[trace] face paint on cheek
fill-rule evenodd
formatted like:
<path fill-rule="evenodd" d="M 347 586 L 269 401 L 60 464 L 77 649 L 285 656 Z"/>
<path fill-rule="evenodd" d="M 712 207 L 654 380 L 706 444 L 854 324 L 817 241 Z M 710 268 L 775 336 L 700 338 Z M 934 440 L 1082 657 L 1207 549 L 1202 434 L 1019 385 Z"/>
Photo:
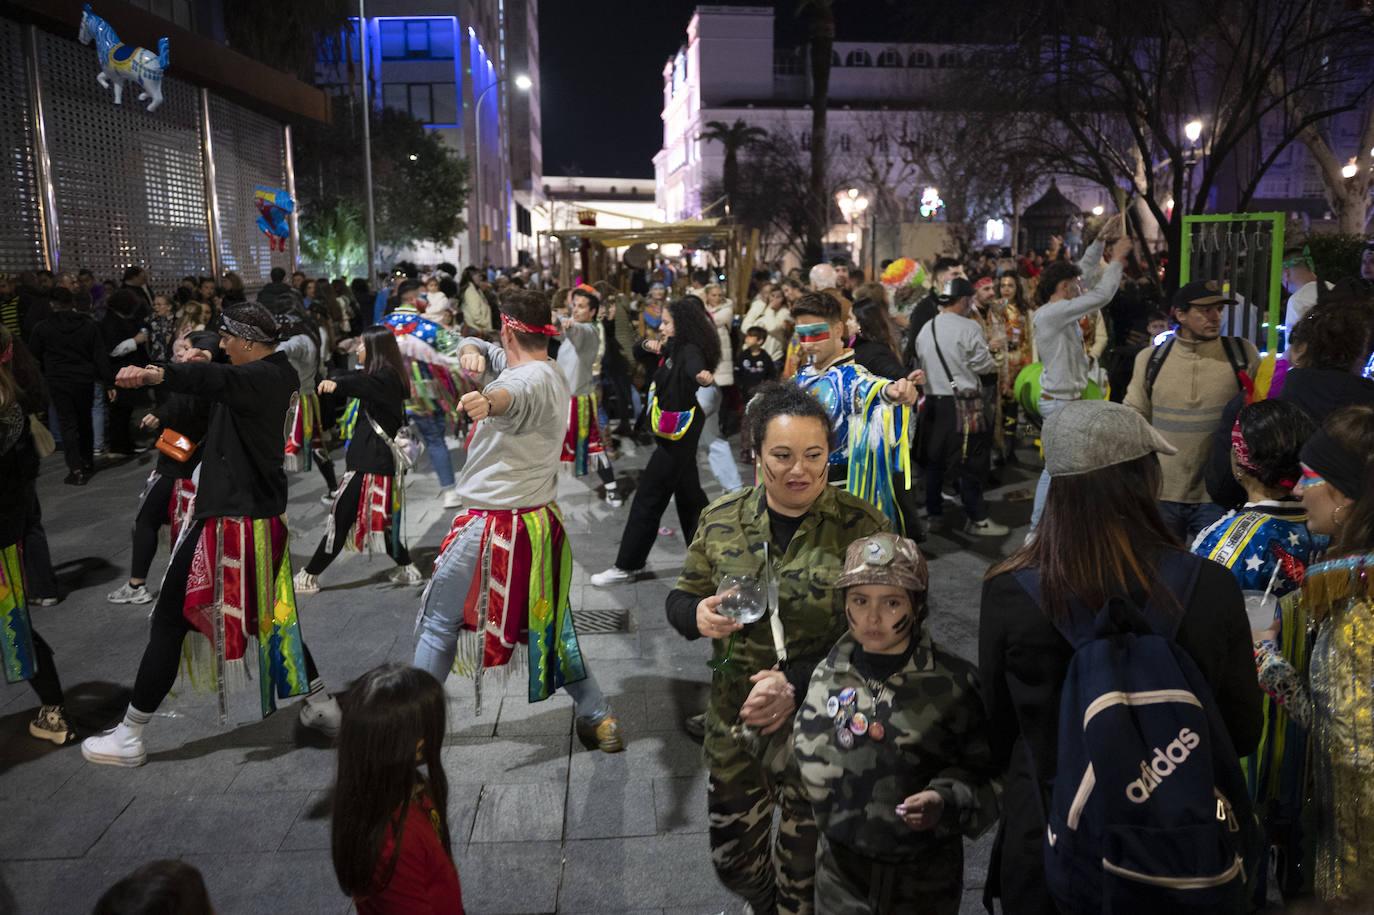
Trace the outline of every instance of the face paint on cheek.
<path fill-rule="evenodd" d="M 894 635 L 900 635 L 910 628 L 912 623 L 913 619 L 910 615 L 904 617 L 893 625 L 893 631 Z"/>
<path fill-rule="evenodd" d="M 823 342 L 831 338 L 830 325 L 826 323 L 814 323 L 812 324 L 798 325 L 796 329 L 801 343 L 814 343 Z"/>
<path fill-rule="evenodd" d="M 762 476 L 765 482 L 773 482 L 777 479 L 777 475 L 770 466 L 768 461 L 765 460 L 762 465 Z"/>

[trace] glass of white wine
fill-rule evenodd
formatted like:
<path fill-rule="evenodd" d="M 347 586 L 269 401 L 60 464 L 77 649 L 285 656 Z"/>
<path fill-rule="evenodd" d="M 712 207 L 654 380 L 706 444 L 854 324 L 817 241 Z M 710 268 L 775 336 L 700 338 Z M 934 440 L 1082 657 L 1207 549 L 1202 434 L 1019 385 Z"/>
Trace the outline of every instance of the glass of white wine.
<path fill-rule="evenodd" d="M 769 608 L 765 588 L 757 577 L 750 575 L 726 575 L 722 576 L 716 595 L 722 598 L 716 612 L 744 624 L 749 624 L 762 618 Z M 737 673 L 743 670 L 732 658 L 733 648 L 738 630 L 731 633 L 724 660 L 708 662 L 708 667 L 718 673 Z"/>

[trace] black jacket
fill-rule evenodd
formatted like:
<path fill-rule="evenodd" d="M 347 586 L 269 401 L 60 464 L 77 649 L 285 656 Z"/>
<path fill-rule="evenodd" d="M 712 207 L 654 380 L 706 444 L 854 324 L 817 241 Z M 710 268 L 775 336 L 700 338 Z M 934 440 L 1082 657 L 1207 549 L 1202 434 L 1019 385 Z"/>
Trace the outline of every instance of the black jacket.
<path fill-rule="evenodd" d="M 1374 405 L 1374 381 L 1352 373 L 1338 370 L 1292 368 L 1287 374 L 1278 397 L 1303 409 L 1318 427 L 1333 412 L 1345 406 L 1358 405 Z M 1214 433 L 1213 443 L 1204 475 L 1209 499 L 1226 509 L 1235 509 L 1244 504 L 1246 497 L 1245 489 L 1234 479 L 1230 466 L 1231 431 L 1240 410 L 1244 405 L 1244 394 L 1236 396 L 1225 408 L 1220 422 Z"/>
<path fill-rule="evenodd" d="M 190 478 L 201 461 L 211 413 L 211 406 L 205 399 L 177 391 L 168 395 L 153 411 L 159 422 L 158 434 L 170 429 L 186 437 L 198 446 L 187 461 L 179 461 L 159 451 L 156 468 L 159 473 L 165 476 L 182 479 Z"/>
<path fill-rule="evenodd" d="M 939 306 L 932 291 L 922 298 L 914 307 L 910 315 L 907 333 L 903 348 L 902 362 L 909 370 L 917 368 L 916 351 L 916 340 L 922 327 L 939 313 Z"/>
<path fill-rule="evenodd" d="M 905 378 L 907 373 L 903 368 L 902 363 L 887 345 L 877 341 L 869 340 L 860 335 L 856 337 L 852 347 L 856 363 L 864 367 L 871 373 L 882 378 L 896 379 Z"/>
<path fill-rule="evenodd" d="M 695 376 L 706 368 L 703 354 L 699 347 L 691 343 L 679 343 L 676 338 L 670 338 L 662 353 L 662 361 L 653 376 L 656 396 L 661 410 L 683 412 L 693 409 L 698 405 L 697 398 L 698 383 Z"/>
<path fill-rule="evenodd" d="M 122 343 L 146 332 L 149 324 L 146 319 L 135 315 L 126 317 L 113 310 L 108 310 L 100 323 L 100 328 L 111 363 L 115 370 L 131 365 L 146 366 L 151 361 L 146 342 L 136 344 L 133 350 L 116 356 L 112 352 Z"/>
<path fill-rule="evenodd" d="M 994 758 L 1005 768 L 1003 821 L 994 858 L 1001 865 L 989 871 L 988 888 L 999 887 L 1005 913 L 1050 911 L 1043 870 L 1044 812 L 1048 805 L 1057 761 L 1060 696 L 1073 649 L 1010 572 L 984 582 L 979 630 L 979 666 Z M 1226 567 L 1197 558 L 1201 566 L 1194 592 L 1180 623 L 1175 641 L 1193 658 L 1210 689 L 1239 757 L 1254 751 L 1261 734 L 1261 696 L 1255 675 L 1250 628 L 1239 586 Z M 1142 604 L 1147 596 L 1137 592 L 1131 598 Z"/>
<path fill-rule="evenodd" d="M 368 417 L 375 419 L 385 433 L 393 438 L 404 421 L 404 407 L 407 391 L 404 381 L 389 369 L 376 374 L 360 371 L 345 372 L 331 378 L 338 384 L 338 393 L 345 397 L 357 397 L 360 402 L 358 415 L 346 454 L 346 466 L 347 470 L 391 476 L 396 472 L 395 463 L 390 447 L 374 430 Z"/>
<path fill-rule="evenodd" d="M 61 386 L 92 385 L 97 382 L 113 384 L 113 369 L 101 330 L 92 317 L 69 309 L 53 313 L 33 329 L 29 347 L 49 384 Z"/>
<path fill-rule="evenodd" d="M 265 358 L 240 366 L 211 363 L 181 363 L 165 366 L 163 389 L 200 396 L 212 404 L 206 437 L 201 449 L 202 460 L 194 518 L 237 517 L 266 518 L 282 515 L 287 506 L 287 478 L 283 468 L 286 414 L 298 389 L 298 378 L 285 354 L 273 353 Z"/>

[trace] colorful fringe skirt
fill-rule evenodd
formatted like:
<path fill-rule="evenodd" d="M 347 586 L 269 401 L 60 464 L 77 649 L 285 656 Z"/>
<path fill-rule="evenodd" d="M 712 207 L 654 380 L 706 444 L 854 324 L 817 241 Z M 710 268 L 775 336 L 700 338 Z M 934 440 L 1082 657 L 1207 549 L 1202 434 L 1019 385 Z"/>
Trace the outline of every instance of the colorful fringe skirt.
<path fill-rule="evenodd" d="M 569 424 L 561 455 L 561 461 L 572 468 L 574 475 L 579 477 L 587 474 L 591 468 L 610 467 L 610 462 L 605 453 L 598 415 L 598 403 L 597 394 L 571 396 Z"/>
<path fill-rule="evenodd" d="M 544 700 L 565 684 L 585 679 L 586 671 L 574 628 L 569 598 L 573 554 L 557 507 L 551 504 L 522 510 L 467 510 L 457 517 L 442 544 L 440 556 L 470 523 L 482 526 L 478 568 L 466 593 L 454 670 L 461 675 L 478 678 L 483 669 L 506 666 L 520 659 L 516 645 L 527 644 L 529 702 Z"/>
<path fill-rule="evenodd" d="M 290 414 L 289 432 L 285 448 L 284 468 L 289 472 L 309 471 L 312 465 L 312 451 L 327 453 L 318 395 L 313 392 L 298 395 Z"/>
<path fill-rule="evenodd" d="M 283 518 L 208 518 L 200 527 L 193 547 L 183 542 L 198 526 L 186 527 L 176 549 L 194 549 L 183 605 L 184 618 L 207 639 L 185 639 L 183 652 L 186 672 L 194 689 L 207 682 L 219 694 L 221 721 L 227 720 L 227 683 L 246 682 L 252 676 L 247 656 L 249 637 L 257 642 L 257 667 L 263 716 L 275 710 L 276 701 L 308 692 L 303 649 L 294 596 L 287 529 Z"/>
<path fill-rule="evenodd" d="M 357 552 L 386 552 L 386 530 L 393 529 L 393 544 L 401 544 L 400 534 L 402 527 L 402 488 L 392 476 L 353 471 L 348 471 L 344 475 L 330 508 L 325 539 L 326 549 L 333 552 L 337 528 L 336 520 L 341 495 L 348 489 L 356 477 L 361 476 L 361 491 L 355 516 L 347 530 L 344 549 Z"/>
<path fill-rule="evenodd" d="M 33 678 L 36 671 L 32 634 L 22 575 L 22 561 L 19 544 L 14 543 L 0 548 L 0 658 L 3 662 L 6 682 L 14 683 Z"/>

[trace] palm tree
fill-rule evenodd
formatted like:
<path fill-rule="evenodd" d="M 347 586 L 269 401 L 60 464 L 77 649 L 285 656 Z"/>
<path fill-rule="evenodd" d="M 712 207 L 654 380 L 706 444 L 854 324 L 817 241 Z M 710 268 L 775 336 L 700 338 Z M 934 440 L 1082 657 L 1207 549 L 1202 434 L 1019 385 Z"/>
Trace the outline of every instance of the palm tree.
<path fill-rule="evenodd" d="M 722 181 L 728 207 L 735 204 L 738 185 L 738 154 L 740 150 L 763 139 L 768 134 L 763 128 L 747 125 L 743 119 L 737 119 L 732 126 L 720 121 L 709 121 L 699 138 L 708 142 L 714 141 L 721 143 L 725 151 Z"/>
<path fill-rule="evenodd" d="M 809 47 L 812 83 L 812 119 L 810 153 L 810 179 L 808 191 L 808 217 L 804 248 L 804 260 L 808 265 L 821 262 L 823 255 L 823 240 L 829 213 L 829 199 L 826 174 L 828 94 L 835 32 L 834 0 L 799 0 L 797 15 L 807 14 Z"/>

